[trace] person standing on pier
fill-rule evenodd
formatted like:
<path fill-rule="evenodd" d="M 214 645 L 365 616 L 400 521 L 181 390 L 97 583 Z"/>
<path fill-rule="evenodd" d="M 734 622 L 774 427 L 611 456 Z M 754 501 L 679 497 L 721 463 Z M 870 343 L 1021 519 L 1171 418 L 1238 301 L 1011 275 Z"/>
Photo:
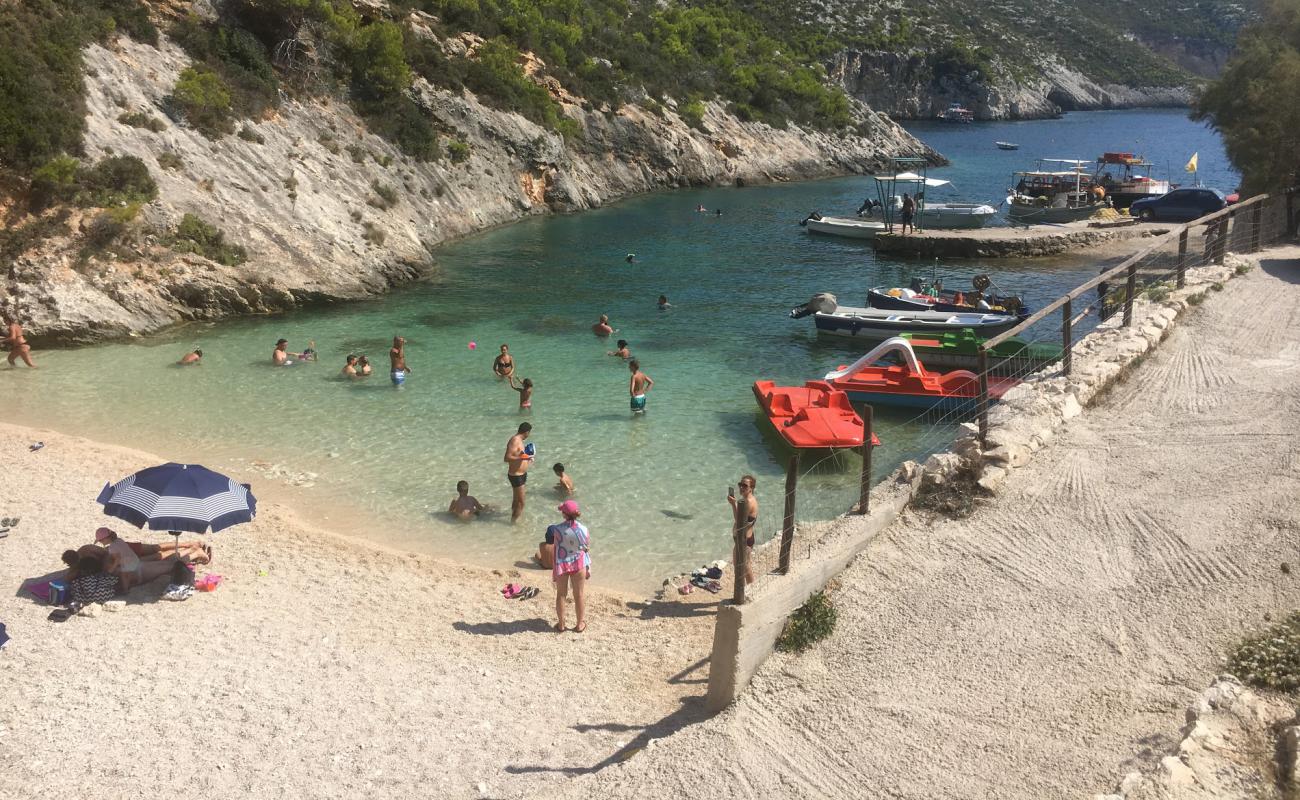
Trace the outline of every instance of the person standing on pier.
<path fill-rule="evenodd" d="M 902 235 L 907 235 L 910 226 L 914 235 L 915 231 L 913 221 L 916 209 L 916 201 L 906 192 L 903 196 L 901 213 L 902 231 Z"/>

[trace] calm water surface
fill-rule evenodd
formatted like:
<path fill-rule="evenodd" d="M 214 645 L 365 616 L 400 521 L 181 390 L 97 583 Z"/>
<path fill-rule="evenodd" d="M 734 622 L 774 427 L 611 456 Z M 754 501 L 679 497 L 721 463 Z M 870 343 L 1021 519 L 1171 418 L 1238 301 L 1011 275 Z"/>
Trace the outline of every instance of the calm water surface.
<path fill-rule="evenodd" d="M 861 177 L 791 185 L 663 193 L 574 216 L 529 220 L 445 246 L 436 255 L 439 277 L 380 299 L 274 317 L 185 326 L 150 339 L 39 354 L 41 371 L 0 373 L 7 417 L 235 470 L 265 490 L 269 481 L 247 470 L 254 459 L 317 475 L 312 486 L 280 490 L 310 515 L 348 533 L 464 561 L 506 566 L 527 558 L 556 511 L 551 464 L 563 461 L 576 482 L 602 582 L 647 589 L 665 575 L 728 554 L 727 488 L 745 471 L 758 476 L 761 540 L 779 530 L 784 452 L 757 416 L 750 385 L 757 377 L 799 383 L 860 355 L 849 346 L 816 340 L 809 321 L 789 321 L 786 311 L 817 291 L 833 291 L 847 302 L 862 302 L 869 285 L 901 283 L 932 265 L 877 259 L 868 245 L 810 236 L 794 223 L 809 211 L 851 212 L 872 187 Z M 1199 150 L 1203 181 L 1229 190 L 1236 185 L 1216 136 L 1175 112 L 1074 113 L 1058 121 L 917 127 L 913 130 L 954 162 L 931 172 L 955 183 L 929 197 L 998 203 L 1015 170 L 1037 157 L 1092 158 L 1104 150 L 1134 150 L 1177 169 Z M 1096 265 L 1080 258 L 1049 261 L 941 264 L 950 286 L 986 270 L 1037 304 L 1096 274 Z M 855 498 L 859 459 L 843 456 L 809 468 L 801 480 L 799 519 L 823 519 L 844 511 Z M 502 457 L 506 440 L 524 418 L 532 423 L 538 452 L 524 525 L 508 526 L 509 494 Z M 946 445 L 952 431 L 882 411 L 878 477 L 903 460 Z M 655 382 L 644 418 L 629 415 L 626 367 L 588 327 L 605 312 Z M 516 395 L 493 377 L 489 364 L 501 342 L 509 343 L 521 375 L 536 382 L 532 412 L 520 413 Z M 472 494 L 506 512 L 466 526 L 443 516 L 457 479 L 469 480 Z M 274 341 L 283 335 L 294 351 L 314 339 L 323 361 L 284 369 L 267 366 Z M 401 390 L 389 385 L 385 353 L 393 334 L 406 335 L 413 374 Z M 350 383 L 336 377 L 346 352 L 368 353 L 378 371 L 368 382 Z M 199 369 L 170 366 L 184 352 L 200 345 L 207 355 Z M 1021 142 L 1018 153 L 995 150 L 997 139 Z M 667 294 L 675 307 L 660 313 L 654 301 Z M 721 216 L 694 213 L 697 204 L 724 211 Z"/>

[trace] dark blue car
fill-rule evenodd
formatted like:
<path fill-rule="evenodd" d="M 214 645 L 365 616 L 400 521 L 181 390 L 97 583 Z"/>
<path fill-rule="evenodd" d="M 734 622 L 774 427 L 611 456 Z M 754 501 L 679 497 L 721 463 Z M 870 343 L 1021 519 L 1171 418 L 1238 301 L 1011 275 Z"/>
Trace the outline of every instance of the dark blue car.
<path fill-rule="evenodd" d="M 1156 198 L 1141 199 L 1133 202 L 1130 208 L 1130 215 L 1146 221 L 1158 221 L 1189 222 L 1203 216 L 1225 208 L 1227 203 L 1223 194 L 1215 189 L 1197 187 L 1176 189 Z"/>

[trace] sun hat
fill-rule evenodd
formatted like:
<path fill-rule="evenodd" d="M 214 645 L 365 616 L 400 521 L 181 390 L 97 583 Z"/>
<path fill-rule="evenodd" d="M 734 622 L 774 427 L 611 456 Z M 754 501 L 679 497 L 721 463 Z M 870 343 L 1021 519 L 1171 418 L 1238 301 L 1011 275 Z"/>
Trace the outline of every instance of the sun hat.
<path fill-rule="evenodd" d="M 96 541 L 103 541 L 115 535 L 115 532 L 106 527 L 101 527 L 96 530 L 95 535 Z"/>
<path fill-rule="evenodd" d="M 556 509 L 565 516 L 571 516 L 575 517 L 580 515 L 579 507 L 577 502 L 571 499 L 569 499 L 560 504 Z"/>

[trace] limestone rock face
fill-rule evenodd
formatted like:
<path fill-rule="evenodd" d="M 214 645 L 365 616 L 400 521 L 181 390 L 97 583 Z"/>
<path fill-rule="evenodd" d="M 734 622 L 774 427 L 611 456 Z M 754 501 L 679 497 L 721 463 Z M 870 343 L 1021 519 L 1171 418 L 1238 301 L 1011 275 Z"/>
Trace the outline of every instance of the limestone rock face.
<path fill-rule="evenodd" d="M 165 36 L 157 48 L 120 37 L 108 48 L 93 44 L 85 52 L 87 106 L 86 157 L 95 160 L 109 153 L 137 156 L 150 168 L 160 194 L 142 213 L 145 240 L 158 243 L 189 212 L 222 229 L 228 241 L 248 249 L 249 260 L 235 268 L 157 247 L 141 249 L 139 261 L 76 259 L 71 248 L 50 241 L 15 265 L 0 286 L 0 303 L 18 307 L 29 334 L 38 344 L 148 333 L 179 321 L 284 310 L 304 303 L 354 298 L 378 293 L 433 270 L 432 248 L 450 239 L 527 216 L 592 208 L 632 194 L 673 187 L 762 183 L 872 171 L 898 153 L 936 155 L 888 118 L 857 102 L 854 109 L 859 135 L 842 136 L 791 127 L 783 131 L 729 116 L 720 103 L 709 103 L 700 129 L 689 127 L 668 107 L 661 116 L 631 105 L 614 112 L 586 109 L 556 86 L 550 89 L 583 132 L 571 141 L 520 116 L 482 105 L 471 93 L 450 92 L 418 79 L 411 92 L 448 137 L 468 144 L 468 157 L 418 163 L 370 132 L 344 101 L 288 98 L 267 118 L 236 123 L 249 132 L 210 140 L 179 120 L 167 120 L 164 100 L 190 59 Z M 118 115 L 138 109 L 168 123 L 161 133 L 123 125 Z"/>
<path fill-rule="evenodd" d="M 1025 81 L 1005 81 L 989 85 L 977 73 L 961 76 L 932 77 L 923 52 L 901 53 L 885 51 L 846 51 L 837 55 L 828 66 L 829 73 L 850 95 L 897 119 L 932 119 L 954 102 L 960 103 L 982 120 L 1051 118 L 1065 111 L 1111 109 L 1139 107 L 1186 107 L 1192 99 L 1192 91 L 1184 87 L 1156 87 L 1138 88 L 1109 84 L 1099 84 L 1080 73 L 1054 60 L 1047 60 L 1036 78 Z"/>

